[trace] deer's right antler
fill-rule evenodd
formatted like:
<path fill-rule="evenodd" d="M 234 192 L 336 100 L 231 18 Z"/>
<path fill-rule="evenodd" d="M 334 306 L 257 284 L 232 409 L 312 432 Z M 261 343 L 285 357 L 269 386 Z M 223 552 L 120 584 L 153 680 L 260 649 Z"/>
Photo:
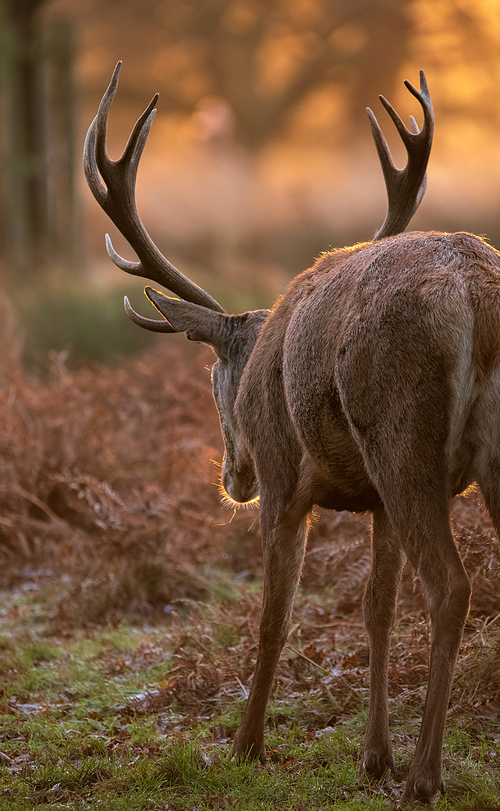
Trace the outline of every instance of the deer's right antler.
<path fill-rule="evenodd" d="M 106 145 L 107 117 L 118 86 L 121 62 L 118 62 L 109 85 L 101 101 L 98 112 L 87 133 L 84 149 L 84 169 L 88 184 L 96 200 L 129 243 L 139 258 L 138 263 L 125 260 L 114 251 L 110 237 L 106 235 L 107 251 L 113 262 L 123 271 L 157 282 L 185 300 L 221 312 L 225 312 L 222 306 L 205 291 L 177 270 L 158 249 L 145 229 L 138 214 L 135 199 L 135 185 L 139 162 L 156 112 L 155 107 L 158 97 L 157 93 L 135 125 L 122 155 L 116 162 L 107 156 Z M 166 321 L 144 318 L 135 312 L 126 299 L 125 309 L 134 322 L 147 329 L 162 332 L 175 332 L 174 328 Z"/>
<path fill-rule="evenodd" d="M 426 170 L 432 144 L 434 121 L 433 108 L 424 72 L 420 70 L 420 92 L 409 82 L 405 80 L 405 87 L 420 101 L 424 114 L 424 122 L 421 132 L 413 116 L 411 119 L 412 132 L 408 130 L 395 110 L 385 97 L 379 96 L 380 100 L 392 119 L 400 135 L 408 154 L 408 162 L 404 169 L 398 170 L 394 164 L 385 138 L 371 109 L 367 108 L 373 135 L 383 172 L 387 190 L 389 206 L 387 215 L 383 224 L 372 240 L 377 241 L 385 237 L 401 233 L 408 224 L 420 204 L 426 188 Z"/>

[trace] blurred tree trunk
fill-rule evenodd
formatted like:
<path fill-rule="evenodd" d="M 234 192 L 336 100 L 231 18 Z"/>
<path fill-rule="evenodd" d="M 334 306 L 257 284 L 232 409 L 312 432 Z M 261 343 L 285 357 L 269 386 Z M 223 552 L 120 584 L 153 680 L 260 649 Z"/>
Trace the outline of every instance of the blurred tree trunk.
<path fill-rule="evenodd" d="M 2 127 L 1 139 L 2 159 L 1 198 L 3 255 L 17 279 L 20 273 L 34 274 L 56 261 L 74 262 L 75 198 L 73 179 L 74 130 L 73 93 L 71 77 L 72 49 L 69 26 L 42 26 L 40 12 L 45 0 L 1 0 L 1 105 Z"/>
<path fill-rule="evenodd" d="M 78 213 L 78 201 L 76 189 L 76 175 L 75 154 L 77 137 L 75 107 L 76 90 L 73 71 L 74 53 L 73 29 L 67 21 L 57 21 L 46 30 L 46 102 L 48 113 L 48 119 L 46 124 L 48 169 L 47 174 L 49 211 L 48 233 L 51 251 L 58 263 L 76 266 L 81 260 L 81 242 L 79 238 Z"/>
<path fill-rule="evenodd" d="M 239 136 L 250 152 L 257 152 L 283 133 L 293 113 L 312 92 L 321 88 L 344 86 L 350 89 L 347 118 L 344 124 L 346 141 L 356 137 L 360 123 L 367 132 L 365 107 L 374 103 L 383 87 L 391 89 L 399 78 L 399 70 L 407 55 L 410 33 L 409 0 L 320 0 L 316 1 L 317 19 L 307 26 L 301 18 L 293 20 L 294 3 L 290 7 L 287 33 L 297 49 L 294 69 L 280 87 L 271 92 L 262 79 L 262 55 L 280 10 L 280 3 L 267 1 L 262 7 L 262 13 L 247 18 L 244 24 L 229 26 L 222 13 L 210 6 L 212 14 L 205 17 L 204 30 L 210 32 L 207 54 L 207 69 L 212 75 L 215 89 L 231 104 L 240 127 Z"/>

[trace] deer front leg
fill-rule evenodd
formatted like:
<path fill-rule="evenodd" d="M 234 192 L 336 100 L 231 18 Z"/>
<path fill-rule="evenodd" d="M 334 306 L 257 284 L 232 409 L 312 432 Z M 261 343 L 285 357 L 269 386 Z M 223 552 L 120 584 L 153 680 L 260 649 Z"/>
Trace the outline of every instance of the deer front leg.
<path fill-rule="evenodd" d="M 233 744 L 233 752 L 238 757 L 250 756 L 265 761 L 264 729 L 266 708 L 277 664 L 288 634 L 289 621 L 294 597 L 302 566 L 307 532 L 307 523 L 305 515 L 276 514 L 269 511 L 261 501 L 261 528 L 264 562 L 264 590 L 257 661 L 249 696 L 241 723 L 236 733 Z"/>
<path fill-rule="evenodd" d="M 364 619 L 369 639 L 370 661 L 370 692 L 368 721 L 364 741 L 363 764 L 365 772 L 370 776 L 379 779 L 389 767 L 394 772 L 395 767 L 389 731 L 388 714 L 388 666 L 390 643 L 390 634 L 394 623 L 396 598 L 404 560 L 403 551 L 384 510 L 380 509 L 373 512 L 372 533 L 372 569 L 363 600 Z"/>

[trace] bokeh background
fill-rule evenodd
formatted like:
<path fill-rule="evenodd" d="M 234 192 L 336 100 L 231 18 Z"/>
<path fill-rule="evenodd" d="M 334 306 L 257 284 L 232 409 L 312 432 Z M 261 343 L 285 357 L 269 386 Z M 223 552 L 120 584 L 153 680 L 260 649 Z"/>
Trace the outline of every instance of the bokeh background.
<path fill-rule="evenodd" d="M 410 113 L 422 122 L 420 106 L 402 85 L 405 77 L 418 86 L 418 70 L 426 72 L 435 109 L 436 129 L 425 200 L 413 221 L 413 228 L 475 231 L 500 246 L 500 2 L 493 0 L 89 0 L 0 0 L 0 116 L 0 258 L 3 286 L 13 304 L 23 337 L 25 362 L 42 367 L 48 351 L 67 351 L 70 362 L 111 359 L 117 352 L 141 350 L 153 339 L 123 318 L 121 292 L 128 291 L 139 309 L 142 284 L 118 271 L 106 257 L 103 234 L 109 230 L 118 250 L 133 258 L 87 190 L 81 166 L 82 141 L 118 58 L 123 60 L 122 77 L 110 119 L 109 152 L 118 157 L 132 125 L 155 91 L 160 91 L 158 112 L 140 168 L 137 195 L 142 220 L 161 249 L 181 270 L 207 289 L 231 311 L 270 305 L 292 276 L 309 265 L 322 250 L 370 238 L 385 217 L 385 190 L 364 107 L 373 107 L 387 135 L 397 164 L 404 165 L 406 155 L 377 96 L 381 92 L 394 104 L 407 123 Z"/>

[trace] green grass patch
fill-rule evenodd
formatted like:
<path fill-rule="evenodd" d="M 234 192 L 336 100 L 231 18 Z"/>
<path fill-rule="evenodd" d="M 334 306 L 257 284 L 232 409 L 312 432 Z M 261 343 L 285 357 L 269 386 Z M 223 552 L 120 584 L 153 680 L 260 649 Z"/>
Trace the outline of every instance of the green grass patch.
<path fill-rule="evenodd" d="M 267 736 L 268 758 L 264 765 L 232 760 L 230 744 L 244 705 L 244 685 L 234 677 L 230 687 L 227 675 L 215 683 L 215 672 L 237 660 L 242 677 L 251 670 L 251 659 L 246 664 L 238 653 L 248 632 L 230 601 L 222 606 L 193 603 L 189 612 L 162 627 L 137 627 L 123 623 L 115 628 L 61 629 L 47 618 L 45 624 L 29 622 L 44 613 L 42 589 L 39 602 L 21 594 L 4 594 L 0 626 L 0 650 L 2 698 L 0 705 L 0 809 L 105 809 L 109 811 L 185 811 L 227 808 L 296 811 L 369 811 L 399 804 L 418 726 L 413 709 L 391 698 L 391 718 L 399 775 L 374 784 L 359 773 L 366 709 L 365 688 L 349 692 L 349 712 L 341 689 L 332 694 L 334 679 L 300 657 L 283 660 L 283 670 L 268 711 Z M 434 807 L 462 811 L 497 810 L 500 806 L 500 758 L 496 735 L 487 724 L 480 730 L 471 713 L 448 724 L 443 762 L 447 793 Z M 287 688 L 285 677 L 294 667 L 300 679 L 294 689 Z M 255 599 L 240 585 L 242 598 Z"/>

